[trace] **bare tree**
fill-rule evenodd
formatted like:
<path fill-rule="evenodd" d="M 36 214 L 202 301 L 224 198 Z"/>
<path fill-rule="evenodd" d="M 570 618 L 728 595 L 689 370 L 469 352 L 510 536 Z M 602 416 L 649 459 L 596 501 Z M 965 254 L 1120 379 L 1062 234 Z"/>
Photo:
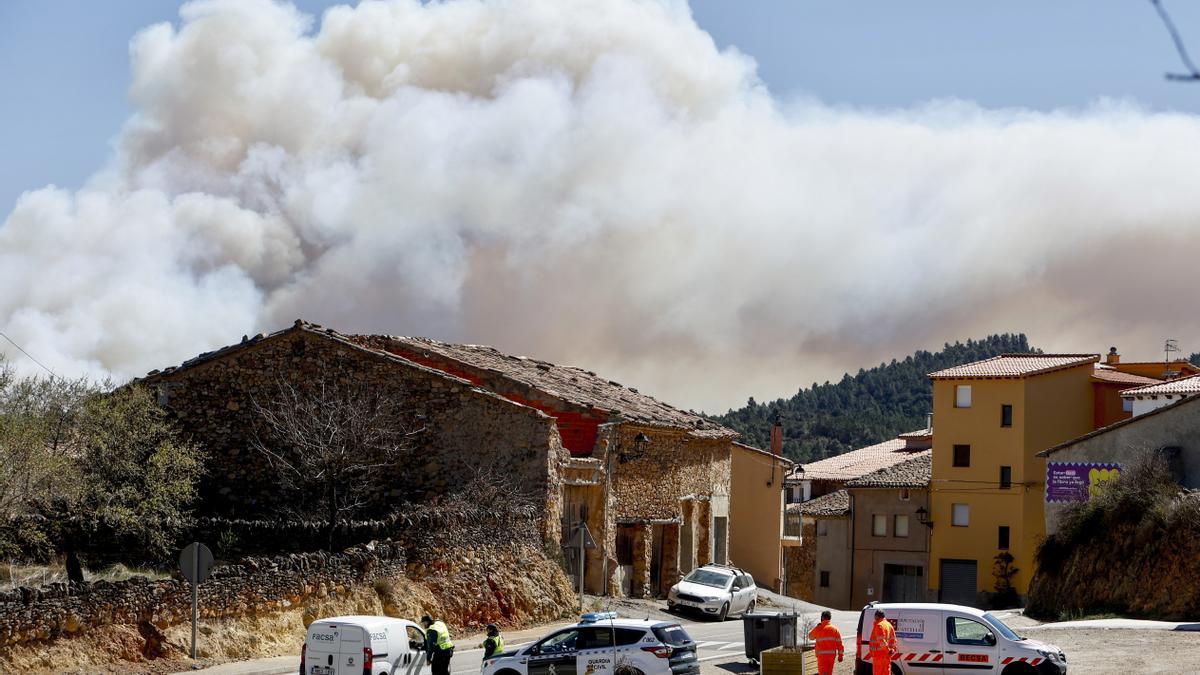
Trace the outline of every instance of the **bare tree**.
<path fill-rule="evenodd" d="M 425 427 L 411 428 L 403 421 L 408 418 L 399 398 L 362 385 L 340 384 L 332 378 L 326 378 L 302 390 L 281 380 L 272 399 L 266 401 L 254 400 L 254 409 L 264 423 L 264 432 L 256 436 L 252 446 L 267 458 L 283 487 L 292 492 L 294 512 L 312 501 L 327 520 L 329 548 L 333 548 L 338 525 L 361 513 L 372 501 L 377 502 L 415 451 L 414 437 L 423 432 Z"/>
<path fill-rule="evenodd" d="M 1200 71 L 1191 59 L 1181 36 L 1165 7 L 1161 4 L 1161 0 L 1149 0 L 1154 7 L 1167 30 L 1172 40 L 1178 54 L 1187 72 L 1182 74 L 1176 73 L 1166 73 L 1166 79 L 1174 81 L 1200 81 Z"/>

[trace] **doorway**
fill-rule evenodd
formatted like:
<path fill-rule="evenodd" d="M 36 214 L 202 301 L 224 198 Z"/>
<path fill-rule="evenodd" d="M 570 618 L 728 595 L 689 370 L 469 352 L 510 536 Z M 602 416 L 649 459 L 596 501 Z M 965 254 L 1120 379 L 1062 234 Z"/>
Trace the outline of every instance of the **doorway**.
<path fill-rule="evenodd" d="M 920 602 L 925 600 L 925 589 L 924 568 L 920 565 L 885 564 L 883 572 L 882 595 L 882 601 L 886 603 L 897 602 Z"/>

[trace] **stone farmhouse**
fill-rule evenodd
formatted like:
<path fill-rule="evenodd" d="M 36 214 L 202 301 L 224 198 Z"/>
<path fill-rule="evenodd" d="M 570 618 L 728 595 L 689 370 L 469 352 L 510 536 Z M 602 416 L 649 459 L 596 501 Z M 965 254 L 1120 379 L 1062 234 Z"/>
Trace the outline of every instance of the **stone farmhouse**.
<path fill-rule="evenodd" d="M 729 561 L 733 511 L 750 522 L 763 537 L 762 545 L 780 550 L 782 477 L 789 465 L 783 458 L 769 480 L 746 481 L 771 495 L 740 494 L 744 505 L 768 503 L 772 508 L 731 507 L 732 464 L 746 448 L 734 446 L 737 433 L 589 371 L 501 353 L 489 347 L 449 344 L 421 338 L 349 335 L 299 320 L 292 327 L 269 335 L 262 334 L 146 376 L 139 382 L 158 391 L 159 400 L 210 453 L 210 469 L 201 489 L 204 510 L 215 515 L 250 517 L 279 513 L 271 470 L 252 442 L 262 423 L 254 405 L 283 381 L 298 388 L 323 379 L 358 382 L 403 399 L 413 427 L 425 428 L 417 438 L 420 461 L 396 467 L 393 485 L 371 506 L 375 514 L 386 515 L 399 503 L 452 492 L 480 469 L 508 474 L 545 505 L 540 529 L 546 542 L 568 543 L 580 523 L 585 523 L 597 545 L 586 551 L 586 588 L 591 593 L 659 596 L 695 565 Z M 577 569 L 576 549 L 563 547 L 569 574 Z M 778 519 L 779 528 L 762 528 L 763 517 Z M 778 565 L 774 577 L 759 581 L 763 586 L 778 584 Z"/>

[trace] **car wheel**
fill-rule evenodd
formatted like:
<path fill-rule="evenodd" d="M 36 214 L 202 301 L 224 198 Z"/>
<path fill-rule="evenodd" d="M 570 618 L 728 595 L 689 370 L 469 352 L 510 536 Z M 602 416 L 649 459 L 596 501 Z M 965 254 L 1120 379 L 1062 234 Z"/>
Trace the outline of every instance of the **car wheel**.
<path fill-rule="evenodd" d="M 722 606 L 717 616 L 717 620 L 722 622 L 726 621 L 729 609 L 729 603 L 727 602 L 722 605 Z"/>
<path fill-rule="evenodd" d="M 670 613 L 678 613 L 678 605 L 668 602 L 667 605 L 667 611 Z"/>

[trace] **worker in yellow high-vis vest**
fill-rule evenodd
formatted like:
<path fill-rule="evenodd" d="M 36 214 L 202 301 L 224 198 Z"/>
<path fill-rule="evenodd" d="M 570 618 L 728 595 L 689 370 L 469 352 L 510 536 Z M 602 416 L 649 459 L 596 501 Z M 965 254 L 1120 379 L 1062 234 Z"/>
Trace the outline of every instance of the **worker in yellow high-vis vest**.
<path fill-rule="evenodd" d="M 421 620 L 426 630 L 425 635 L 425 647 L 428 661 L 431 665 L 433 675 L 450 675 L 450 662 L 454 649 L 454 645 L 451 639 L 446 624 L 440 620 L 434 621 L 430 615 L 424 615 Z"/>

